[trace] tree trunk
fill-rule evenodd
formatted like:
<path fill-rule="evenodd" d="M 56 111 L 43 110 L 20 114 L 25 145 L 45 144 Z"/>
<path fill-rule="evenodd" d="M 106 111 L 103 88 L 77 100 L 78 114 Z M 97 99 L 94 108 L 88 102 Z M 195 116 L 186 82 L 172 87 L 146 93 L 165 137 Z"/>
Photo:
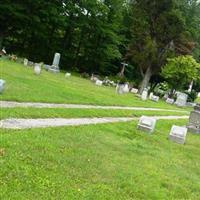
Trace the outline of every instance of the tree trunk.
<path fill-rule="evenodd" d="M 0 50 L 2 50 L 3 46 L 3 34 L 0 33 Z"/>
<path fill-rule="evenodd" d="M 143 79 L 140 85 L 139 94 L 143 94 L 142 93 L 145 88 L 147 88 L 148 85 L 151 77 L 152 75 L 152 73 L 151 66 L 149 66 L 146 71 L 144 75 Z"/>

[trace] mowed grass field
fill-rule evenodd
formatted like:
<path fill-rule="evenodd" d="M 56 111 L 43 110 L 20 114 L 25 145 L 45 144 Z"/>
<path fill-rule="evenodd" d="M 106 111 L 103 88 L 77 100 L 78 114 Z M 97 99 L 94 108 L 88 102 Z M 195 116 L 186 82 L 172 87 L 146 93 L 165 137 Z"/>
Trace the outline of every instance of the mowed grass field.
<path fill-rule="evenodd" d="M 84 79 L 77 76 L 73 76 L 69 78 L 64 78 L 64 73 L 54 74 L 47 72 L 43 70 L 40 76 L 34 75 L 32 67 L 26 67 L 21 64 L 16 63 L 5 60 L 0 60 L 0 70 L 1 76 L 6 82 L 6 87 L 5 91 L 3 95 L 1 95 L 1 100 L 6 100 L 24 102 L 41 102 L 64 103 L 84 104 L 103 105 L 116 105 L 127 106 L 150 107 L 156 107 L 170 109 L 178 109 L 174 106 L 172 106 L 162 101 L 158 103 L 149 100 L 147 101 L 141 101 L 139 98 L 132 94 L 120 95 L 115 94 L 115 88 L 109 87 L 99 87 L 94 84 L 89 80 Z"/>
<path fill-rule="evenodd" d="M 173 121 L 161 120 L 157 123 L 155 132 L 151 135 L 137 130 L 136 128 L 137 122 L 122 123 L 95 125 L 75 127 L 68 127 L 37 129 L 24 130 L 18 131 L 2 130 L 0 143 L 1 149 L 1 159 L 0 182 L 1 188 L 0 199 L 62 199 L 85 199 L 106 200 L 149 199 L 193 199 L 198 200 L 200 193 L 200 139 L 198 135 L 188 134 L 187 140 L 185 145 L 180 145 L 170 142 L 167 138 L 172 124 L 184 125 L 188 122 L 184 120 Z"/>
<path fill-rule="evenodd" d="M 200 193 L 200 136 L 188 133 L 185 145 L 179 145 L 167 140 L 172 124 L 184 126 L 189 122 L 185 120 L 158 120 L 154 134 L 150 134 L 137 130 L 137 121 L 122 123 L 116 123 L 71 127 L 41 128 L 21 130 L 12 130 L 0 129 L 0 199 L 33 200 L 38 199 L 94 200 L 106 200 L 159 199 L 199 199 Z M 62 117 L 67 118 L 90 117 L 138 117 L 142 115 L 188 115 L 188 113 L 180 112 L 171 112 L 167 110 L 184 110 L 167 104 L 162 101 L 158 103 L 150 101 L 144 102 L 132 94 L 117 96 L 114 88 L 96 86 L 88 80 L 75 76 L 66 79 L 63 73 L 57 74 L 52 74 L 45 71 L 39 76 L 34 75 L 32 68 L 8 61 L 0 61 L 0 68 L 1 78 L 6 79 L 6 89 L 1 96 L 1 100 L 9 100 L 23 102 L 48 102 L 103 105 L 111 105 L 134 106 L 166 108 L 166 111 L 149 111 L 82 109 L 42 108 L 1 108 L 0 119 L 13 118 L 53 118 Z"/>

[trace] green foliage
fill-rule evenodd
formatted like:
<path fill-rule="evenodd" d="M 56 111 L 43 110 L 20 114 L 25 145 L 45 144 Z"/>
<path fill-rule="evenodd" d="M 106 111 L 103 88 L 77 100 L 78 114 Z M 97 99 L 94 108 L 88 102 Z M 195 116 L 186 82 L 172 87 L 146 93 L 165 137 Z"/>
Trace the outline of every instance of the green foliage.
<path fill-rule="evenodd" d="M 182 89 L 180 90 L 187 89 L 184 87 L 188 87 L 189 83 L 193 80 L 194 81 L 199 81 L 200 75 L 200 64 L 196 62 L 194 58 L 191 56 L 181 56 L 177 57 L 169 59 L 168 60 L 167 64 L 163 67 L 161 74 L 174 89 Z"/>

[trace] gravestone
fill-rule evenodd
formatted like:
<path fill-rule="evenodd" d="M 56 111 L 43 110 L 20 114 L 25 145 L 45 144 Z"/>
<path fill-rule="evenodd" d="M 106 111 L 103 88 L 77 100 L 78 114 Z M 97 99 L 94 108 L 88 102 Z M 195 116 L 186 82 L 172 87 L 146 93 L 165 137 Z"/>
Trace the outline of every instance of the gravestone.
<path fill-rule="evenodd" d="M 50 65 L 44 64 L 43 66 L 46 71 L 47 71 L 52 67 Z"/>
<path fill-rule="evenodd" d="M 143 100 L 147 100 L 148 93 L 148 89 L 146 88 L 145 88 L 142 93 L 141 98 Z"/>
<path fill-rule="evenodd" d="M 185 142 L 186 137 L 187 133 L 187 129 L 186 127 L 182 127 L 174 125 L 173 125 L 170 132 L 169 136 L 169 140 L 170 140 L 177 143 L 182 144 L 186 143 Z"/>
<path fill-rule="evenodd" d="M 142 116 L 139 121 L 138 125 L 138 129 L 141 130 L 151 133 L 154 131 L 156 123 L 156 119 L 152 117 L 150 117 Z"/>
<path fill-rule="evenodd" d="M 28 66 L 34 66 L 34 63 L 32 61 L 28 61 Z"/>
<path fill-rule="evenodd" d="M 59 67 L 60 57 L 61 57 L 60 53 L 55 53 L 52 65 L 49 69 L 50 72 L 56 73 L 60 72 Z"/>
<path fill-rule="evenodd" d="M 5 87 L 5 82 L 6 84 L 5 80 L 1 79 L 0 80 L 0 93 L 2 93 L 3 92 Z"/>
<path fill-rule="evenodd" d="M 188 96 L 187 94 L 179 92 L 177 95 L 177 99 L 175 103 L 176 105 L 181 107 L 186 105 Z"/>
<path fill-rule="evenodd" d="M 153 93 L 152 91 L 149 95 L 149 99 L 151 99 L 153 95 Z"/>
<path fill-rule="evenodd" d="M 138 89 L 134 88 L 132 88 L 131 91 L 131 93 L 137 94 L 138 93 Z"/>
<path fill-rule="evenodd" d="M 95 84 L 98 86 L 102 86 L 103 85 L 103 81 L 99 80 L 96 80 Z"/>
<path fill-rule="evenodd" d="M 129 85 L 126 83 L 125 82 L 123 89 L 123 93 L 128 93 L 129 91 Z"/>
<path fill-rule="evenodd" d="M 116 89 L 116 93 L 119 94 L 123 94 L 124 92 L 124 84 L 117 84 Z"/>
<path fill-rule="evenodd" d="M 187 125 L 189 131 L 193 133 L 200 134 L 200 104 L 197 104 L 194 108 L 194 109 L 190 114 L 189 122 L 188 127 Z"/>
<path fill-rule="evenodd" d="M 26 66 L 28 65 L 28 59 L 25 58 L 23 62 L 25 67 Z"/>
<path fill-rule="evenodd" d="M 174 99 L 170 98 L 167 98 L 166 101 L 166 103 L 171 104 L 173 104 L 174 103 Z"/>
<path fill-rule="evenodd" d="M 71 76 L 71 73 L 65 73 L 65 77 L 67 78 Z"/>
<path fill-rule="evenodd" d="M 151 98 L 152 101 L 158 102 L 159 100 L 159 96 L 157 96 L 153 95 Z"/>
<path fill-rule="evenodd" d="M 41 65 L 37 63 L 35 63 L 34 68 L 34 72 L 37 76 L 38 75 L 41 73 Z"/>

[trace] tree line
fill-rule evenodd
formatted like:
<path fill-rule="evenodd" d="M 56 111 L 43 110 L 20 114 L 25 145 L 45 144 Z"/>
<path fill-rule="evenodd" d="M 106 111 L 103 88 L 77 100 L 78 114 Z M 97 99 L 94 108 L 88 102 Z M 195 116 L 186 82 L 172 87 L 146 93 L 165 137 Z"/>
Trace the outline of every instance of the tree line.
<path fill-rule="evenodd" d="M 193 55 L 196 60 L 200 61 L 200 4 L 198 0 L 102 0 L 29 0 L 25 1 L 15 0 L 5 0 L 0 2 L 0 48 L 6 47 L 7 52 L 11 52 L 37 62 L 42 61 L 50 65 L 55 52 L 60 52 L 62 56 L 61 63 L 61 69 L 74 70 L 80 72 L 95 73 L 106 75 L 116 75 L 120 70 L 122 61 L 129 64 L 125 70 L 125 74 L 130 80 L 133 79 L 140 84 L 140 92 L 146 87 L 150 81 L 160 79 L 160 73 L 161 69 L 166 63 L 167 58 L 182 55 Z"/>

